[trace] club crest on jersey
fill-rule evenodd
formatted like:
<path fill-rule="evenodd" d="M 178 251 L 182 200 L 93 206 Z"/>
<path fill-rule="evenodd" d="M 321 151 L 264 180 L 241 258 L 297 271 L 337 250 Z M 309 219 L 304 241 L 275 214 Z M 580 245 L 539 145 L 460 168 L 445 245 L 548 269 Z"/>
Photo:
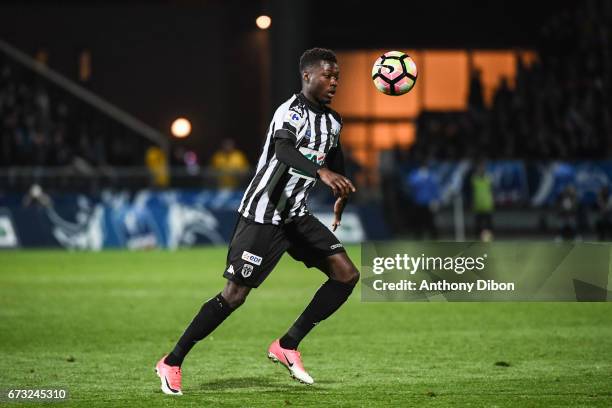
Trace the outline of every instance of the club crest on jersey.
<path fill-rule="evenodd" d="M 246 261 L 254 264 L 259 266 L 262 262 L 263 258 L 247 251 L 243 251 L 241 258 Z"/>
<path fill-rule="evenodd" d="M 244 278 L 248 278 L 252 274 L 253 270 L 253 265 L 246 263 L 242 266 L 241 274 Z"/>

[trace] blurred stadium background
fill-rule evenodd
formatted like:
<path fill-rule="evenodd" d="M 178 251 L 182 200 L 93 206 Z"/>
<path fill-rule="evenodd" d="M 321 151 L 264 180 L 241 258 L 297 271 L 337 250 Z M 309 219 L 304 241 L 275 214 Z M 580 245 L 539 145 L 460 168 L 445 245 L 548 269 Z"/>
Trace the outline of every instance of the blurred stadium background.
<path fill-rule="evenodd" d="M 396 238 L 459 240 L 496 239 L 609 240 L 612 235 L 612 184 L 611 43 L 612 3 L 604 0 L 543 2 L 478 0 L 455 2 L 438 0 L 398 6 L 397 10 L 372 10 L 371 5 L 345 1 L 182 1 L 64 3 L 10 2 L 0 4 L 0 247 L 65 247 L 77 249 L 175 247 L 228 242 L 242 191 L 254 168 L 273 109 L 299 87 L 297 62 L 303 49 L 318 45 L 336 50 L 342 71 L 339 91 L 332 106 L 344 116 L 343 144 L 349 158 L 348 172 L 360 189 L 347 211 L 342 236 L 348 242 Z M 369 76 L 372 64 L 382 52 L 394 49 L 408 51 L 420 68 L 416 88 L 407 95 L 395 98 L 376 93 Z M 311 209 L 322 217 L 330 217 L 332 195 L 321 188 L 311 195 Z"/>

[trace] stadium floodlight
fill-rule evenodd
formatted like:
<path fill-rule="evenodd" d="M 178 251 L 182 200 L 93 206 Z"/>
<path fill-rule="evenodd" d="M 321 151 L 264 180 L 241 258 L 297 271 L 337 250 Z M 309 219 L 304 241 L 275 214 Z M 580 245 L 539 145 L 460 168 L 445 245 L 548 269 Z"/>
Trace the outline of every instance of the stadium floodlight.
<path fill-rule="evenodd" d="M 265 30 L 269 28 L 271 24 L 271 17 L 270 17 L 266 15 L 262 15 L 258 17 L 257 16 L 256 23 L 257 27 L 263 30 Z"/>
<path fill-rule="evenodd" d="M 182 117 L 178 117 L 180 118 L 175 119 L 171 126 L 171 131 L 173 136 L 179 138 L 184 138 L 188 136 L 191 132 L 192 127 L 190 121 Z"/>

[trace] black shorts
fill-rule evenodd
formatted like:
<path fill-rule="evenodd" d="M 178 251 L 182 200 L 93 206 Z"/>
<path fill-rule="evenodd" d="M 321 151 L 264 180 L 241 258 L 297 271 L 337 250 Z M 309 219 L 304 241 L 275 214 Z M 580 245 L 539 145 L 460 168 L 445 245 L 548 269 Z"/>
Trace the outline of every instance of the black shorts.
<path fill-rule="evenodd" d="M 228 252 L 226 268 L 223 276 L 241 285 L 256 288 L 263 282 L 273 269 L 286 250 L 295 259 L 302 262 L 308 267 L 318 266 L 323 258 L 346 251 L 335 235 L 314 216 L 308 214 L 297 218 L 286 224 L 278 225 L 257 223 L 241 216 L 237 222 Z"/>

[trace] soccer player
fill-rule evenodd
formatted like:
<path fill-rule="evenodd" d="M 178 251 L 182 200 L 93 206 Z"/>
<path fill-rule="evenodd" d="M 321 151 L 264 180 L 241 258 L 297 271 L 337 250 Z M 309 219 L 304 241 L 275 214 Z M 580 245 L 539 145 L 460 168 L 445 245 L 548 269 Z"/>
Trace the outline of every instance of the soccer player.
<path fill-rule="evenodd" d="M 359 272 L 334 234 L 309 212 L 306 203 L 308 193 L 318 180 L 330 187 L 335 197 L 333 231 L 340 225 L 342 213 L 349 195 L 356 191 L 351 181 L 344 176 L 344 161 L 339 139 L 342 123 L 339 114 L 327 106 L 335 95 L 339 77 L 339 69 L 335 55 L 330 49 L 314 48 L 303 52 L 299 65 L 302 82 L 301 93 L 293 95 L 277 109 L 271 122 L 255 174 L 244 194 L 238 211 L 239 216 L 229 248 L 224 276 L 228 281 L 223 291 L 204 303 L 171 352 L 157 363 L 156 368 L 164 394 L 181 395 L 181 365 L 185 357 L 196 343 L 206 337 L 243 303 L 252 288 L 257 288 L 271 272 L 285 251 L 308 267 L 316 267 L 328 277 L 303 312 L 283 336 L 273 341 L 268 350 L 268 358 L 284 365 L 292 377 L 305 384 L 315 382 L 304 368 L 298 346 L 315 325 L 332 315 L 348 298 L 359 278 Z"/>

